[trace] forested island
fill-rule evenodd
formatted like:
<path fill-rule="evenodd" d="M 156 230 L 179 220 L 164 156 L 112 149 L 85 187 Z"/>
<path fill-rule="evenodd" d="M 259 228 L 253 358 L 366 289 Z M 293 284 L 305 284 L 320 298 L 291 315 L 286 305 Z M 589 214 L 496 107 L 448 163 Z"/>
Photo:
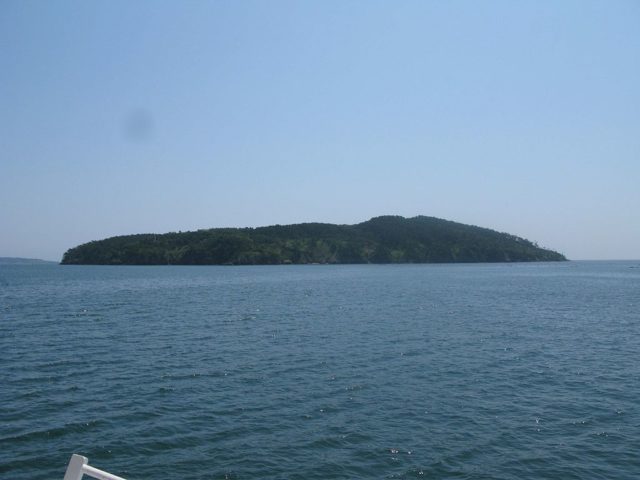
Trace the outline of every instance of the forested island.
<path fill-rule="evenodd" d="M 424 263 L 565 261 L 563 254 L 539 247 L 526 239 L 493 230 L 425 216 L 406 218 L 398 216 L 382 216 L 354 225 L 339 225 L 320 223 L 309 223 L 251 228 L 217 228 L 187 232 L 176 232 L 161 234 L 142 234 L 119 236 L 91 242 L 70 249 L 63 255 L 62 264 L 127 265 L 252 265 L 309 264 Z"/>

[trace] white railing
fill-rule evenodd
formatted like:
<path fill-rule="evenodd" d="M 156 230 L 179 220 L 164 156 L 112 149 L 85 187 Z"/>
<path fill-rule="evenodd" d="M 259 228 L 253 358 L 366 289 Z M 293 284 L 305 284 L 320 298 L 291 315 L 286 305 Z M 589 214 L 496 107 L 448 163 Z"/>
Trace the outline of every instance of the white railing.
<path fill-rule="evenodd" d="M 88 459 L 82 455 L 73 454 L 68 465 L 64 478 L 64 480 L 82 480 L 83 474 L 99 480 L 125 480 L 124 478 L 117 476 L 88 465 Z"/>

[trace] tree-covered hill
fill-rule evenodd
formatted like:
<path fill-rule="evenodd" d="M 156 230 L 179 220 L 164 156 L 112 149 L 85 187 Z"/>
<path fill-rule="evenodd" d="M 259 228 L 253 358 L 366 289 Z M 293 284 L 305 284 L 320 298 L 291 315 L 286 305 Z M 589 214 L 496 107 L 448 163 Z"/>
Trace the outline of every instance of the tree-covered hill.
<path fill-rule="evenodd" d="M 62 264 L 147 265 L 175 264 L 188 265 L 252 265 L 256 264 L 361 263 L 432 263 L 477 262 L 554 261 L 566 260 L 564 256 L 556 252 L 541 248 L 526 239 L 488 229 L 425 216 L 406 218 L 398 216 L 380 216 L 356 225 L 341 225 L 310 223 L 252 228 L 218 228 L 188 232 L 119 236 L 87 243 L 68 250 L 63 257 Z"/>

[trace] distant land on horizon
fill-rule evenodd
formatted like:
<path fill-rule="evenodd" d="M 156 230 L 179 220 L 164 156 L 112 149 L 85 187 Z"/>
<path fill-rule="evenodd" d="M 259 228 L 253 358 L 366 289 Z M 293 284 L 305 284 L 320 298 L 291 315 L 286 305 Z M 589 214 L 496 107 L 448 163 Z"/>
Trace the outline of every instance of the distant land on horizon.
<path fill-rule="evenodd" d="M 58 262 L 39 259 L 30 258 L 14 257 L 0 257 L 0 265 L 15 265 L 50 264 L 57 264 Z"/>
<path fill-rule="evenodd" d="M 561 261 L 567 260 L 562 254 L 543 248 L 528 240 L 510 234 L 427 216 L 408 218 L 397 216 L 380 216 L 355 225 L 340 225 L 321 223 L 308 223 L 250 228 L 216 228 L 187 232 L 174 232 L 162 234 L 142 234 L 119 236 L 91 242 L 70 249 L 63 255 L 62 264 L 123 265 L 273 265 L 284 264 L 451 263 Z"/>

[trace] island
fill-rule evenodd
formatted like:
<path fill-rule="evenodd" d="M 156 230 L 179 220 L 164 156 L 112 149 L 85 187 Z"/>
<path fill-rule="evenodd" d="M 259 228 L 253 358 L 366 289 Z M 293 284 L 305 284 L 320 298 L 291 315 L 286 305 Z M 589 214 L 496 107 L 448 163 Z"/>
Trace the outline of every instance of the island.
<path fill-rule="evenodd" d="M 185 232 L 174 232 L 162 234 L 141 234 L 118 236 L 83 244 L 68 250 L 63 257 L 61 264 L 110 265 L 271 265 L 294 264 L 348 264 L 502 262 L 565 261 L 565 257 L 560 253 L 540 247 L 535 243 L 517 236 L 488 229 L 427 216 L 407 218 L 399 216 L 380 216 L 355 225 L 340 225 L 321 223 L 308 223 L 250 228 L 216 228 Z"/>

